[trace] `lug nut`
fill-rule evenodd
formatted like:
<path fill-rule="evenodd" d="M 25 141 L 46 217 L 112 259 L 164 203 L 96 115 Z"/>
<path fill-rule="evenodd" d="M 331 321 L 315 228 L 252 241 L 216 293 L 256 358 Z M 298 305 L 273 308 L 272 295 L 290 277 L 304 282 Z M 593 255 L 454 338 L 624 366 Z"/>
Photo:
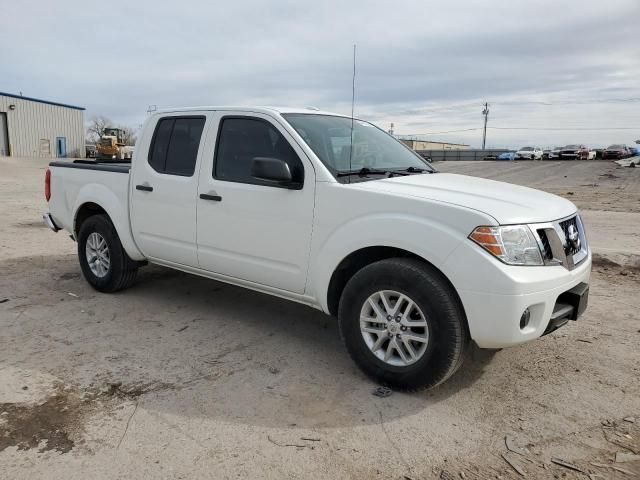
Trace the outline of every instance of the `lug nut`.
<path fill-rule="evenodd" d="M 392 320 L 392 316 L 390 315 L 388 315 L 387 318 L 388 321 L 391 321 Z"/>

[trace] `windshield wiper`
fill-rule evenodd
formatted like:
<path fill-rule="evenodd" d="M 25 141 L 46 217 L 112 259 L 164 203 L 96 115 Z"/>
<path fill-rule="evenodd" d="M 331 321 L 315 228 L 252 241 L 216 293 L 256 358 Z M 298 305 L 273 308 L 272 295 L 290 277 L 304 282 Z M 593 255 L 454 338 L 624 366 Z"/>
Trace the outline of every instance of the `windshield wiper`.
<path fill-rule="evenodd" d="M 400 171 L 379 169 L 375 169 L 364 167 L 358 170 L 342 171 L 338 171 L 336 175 L 337 177 L 341 177 L 353 175 L 367 176 L 368 175 L 404 175 L 408 174 Z"/>
<path fill-rule="evenodd" d="M 434 173 L 434 170 L 425 169 L 411 166 L 410 167 L 403 169 L 396 170 L 396 172 L 421 173 Z"/>

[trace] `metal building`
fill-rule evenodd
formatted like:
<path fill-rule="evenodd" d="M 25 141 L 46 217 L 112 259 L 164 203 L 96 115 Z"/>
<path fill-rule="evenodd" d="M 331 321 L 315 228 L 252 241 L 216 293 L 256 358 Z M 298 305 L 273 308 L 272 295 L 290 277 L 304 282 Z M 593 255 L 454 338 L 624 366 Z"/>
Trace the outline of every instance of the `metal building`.
<path fill-rule="evenodd" d="M 72 157 L 81 158 L 85 156 L 84 114 L 84 108 L 60 103 L 0 92 L 0 156 L 31 157 Z"/>
<path fill-rule="evenodd" d="M 422 140 L 406 137 L 396 136 L 400 141 L 410 148 L 416 151 L 425 150 L 465 150 L 469 149 L 469 144 L 462 144 L 445 142 L 426 140 Z"/>

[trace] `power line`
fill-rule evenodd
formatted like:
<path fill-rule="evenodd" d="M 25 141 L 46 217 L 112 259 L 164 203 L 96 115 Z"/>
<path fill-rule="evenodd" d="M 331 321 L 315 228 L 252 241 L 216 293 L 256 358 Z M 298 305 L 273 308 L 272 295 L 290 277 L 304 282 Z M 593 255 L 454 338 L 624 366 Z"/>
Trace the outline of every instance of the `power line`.
<path fill-rule="evenodd" d="M 589 100 L 561 99 L 549 101 L 521 100 L 509 100 L 493 102 L 494 105 L 507 105 L 511 106 L 526 105 L 557 106 L 572 105 L 612 104 L 621 103 L 633 103 L 640 102 L 640 97 L 635 97 L 619 98 L 612 97 Z M 471 103 L 454 104 L 450 105 L 428 106 L 415 109 L 415 114 L 421 114 L 446 110 L 467 109 L 471 109 L 484 104 L 480 102 L 469 102 Z"/>
<path fill-rule="evenodd" d="M 480 127 L 476 128 L 468 128 L 464 129 L 452 130 L 437 132 L 428 132 L 417 134 L 398 135 L 398 136 L 405 137 L 416 137 L 426 135 L 432 135 L 441 134 L 454 133 L 471 131 L 475 131 L 482 130 L 482 129 L 483 128 Z"/>
<path fill-rule="evenodd" d="M 504 130 L 528 130 L 551 131 L 609 131 L 632 130 L 640 130 L 640 127 L 487 127 L 491 129 Z"/>
<path fill-rule="evenodd" d="M 487 126 L 487 129 L 504 130 L 523 130 L 556 131 L 606 131 L 629 130 L 633 130 L 640 131 L 640 127 L 547 127 L 549 128 L 541 127 L 497 127 Z M 478 127 L 476 128 L 471 128 L 432 132 L 426 132 L 418 134 L 403 134 L 397 136 L 399 137 L 417 137 L 431 135 L 435 135 L 483 130 L 483 127 Z"/>
<path fill-rule="evenodd" d="M 516 101 L 518 100 L 511 101 L 495 102 L 496 104 L 505 105 L 541 105 L 545 106 L 564 105 L 585 105 L 596 104 L 619 103 L 625 103 L 640 102 L 640 97 L 632 97 L 628 98 L 607 98 L 595 100 L 567 100 L 545 101 Z"/>

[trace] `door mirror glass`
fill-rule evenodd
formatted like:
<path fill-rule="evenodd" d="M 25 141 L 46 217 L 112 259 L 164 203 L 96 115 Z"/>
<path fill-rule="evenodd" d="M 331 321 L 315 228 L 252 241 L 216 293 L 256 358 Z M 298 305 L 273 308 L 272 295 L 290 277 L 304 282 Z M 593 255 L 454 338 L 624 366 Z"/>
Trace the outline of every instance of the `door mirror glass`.
<path fill-rule="evenodd" d="M 273 183 L 282 186 L 287 187 L 292 184 L 292 175 L 288 164 L 283 160 L 277 158 L 265 157 L 254 157 L 252 160 L 251 171 L 251 175 L 256 179 Z"/>

